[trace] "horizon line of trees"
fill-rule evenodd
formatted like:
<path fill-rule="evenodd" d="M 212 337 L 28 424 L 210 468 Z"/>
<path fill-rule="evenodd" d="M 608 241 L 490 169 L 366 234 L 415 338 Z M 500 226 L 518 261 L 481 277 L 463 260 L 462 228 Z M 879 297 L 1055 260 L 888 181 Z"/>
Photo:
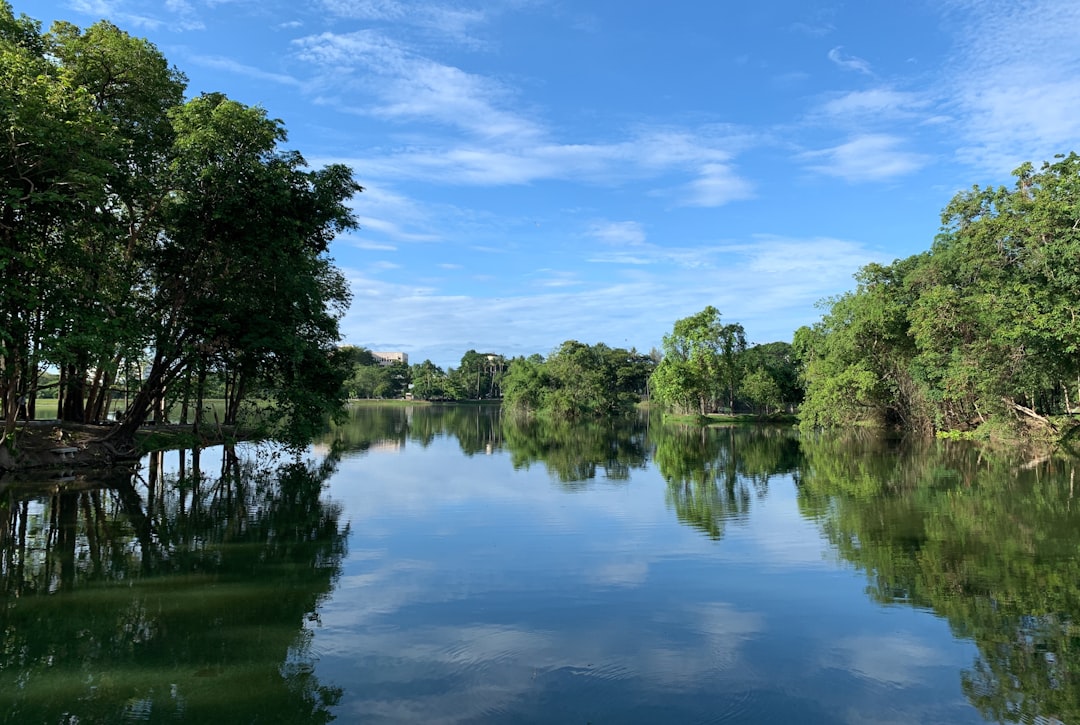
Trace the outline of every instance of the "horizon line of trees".
<path fill-rule="evenodd" d="M 348 345 L 340 348 L 352 371 L 345 383 L 346 396 L 355 399 L 411 399 L 433 401 L 500 400 L 510 412 L 576 419 L 626 413 L 642 400 L 654 400 L 678 412 L 749 412 L 762 416 L 781 411 L 794 411 L 802 395 L 792 346 L 784 341 L 746 346 L 742 325 L 719 325 L 720 313 L 710 306 L 698 314 L 676 322 L 676 332 L 665 337 L 665 349 L 641 353 L 635 349 L 613 348 L 601 342 L 593 345 L 567 339 L 546 357 L 539 354 L 510 358 L 497 354 L 466 351 L 459 366 L 444 370 L 427 359 L 411 366 L 398 362 L 385 364 L 364 347 Z"/>
<path fill-rule="evenodd" d="M 458 366 L 444 370 L 429 359 L 410 365 L 400 362 L 386 363 L 377 359 L 369 348 L 346 344 L 339 349 L 350 371 L 343 385 L 345 397 L 355 399 L 403 399 L 411 396 L 413 399 L 434 401 L 502 399 L 502 383 L 506 376 L 509 362 L 504 356 L 492 353 L 479 353 L 472 349 L 464 353 Z"/>
<path fill-rule="evenodd" d="M 224 380 L 227 423 L 235 422 L 244 401 L 256 396 L 272 405 L 275 419 L 289 421 L 282 437 L 299 440 L 322 426 L 326 415 L 341 407 L 342 383 L 350 370 L 338 349 L 338 321 L 351 301 L 347 283 L 327 253 L 335 234 L 357 226 L 347 202 L 361 189 L 348 167 L 336 164 L 311 170 L 299 152 L 281 147 L 287 139 L 284 122 L 216 92 L 186 98 L 186 78 L 152 45 L 103 20 L 84 29 L 59 21 L 44 33 L 38 20 L 15 14 L 8 0 L 0 0 L 0 267 L 0 414 L 4 418 L 0 444 L 13 435 L 18 414 L 33 405 L 43 372 L 56 370 L 60 419 L 79 422 L 100 421 L 119 396 L 127 401 L 111 437 L 122 450 L 143 421 L 177 403 L 201 410 L 208 376 Z"/>

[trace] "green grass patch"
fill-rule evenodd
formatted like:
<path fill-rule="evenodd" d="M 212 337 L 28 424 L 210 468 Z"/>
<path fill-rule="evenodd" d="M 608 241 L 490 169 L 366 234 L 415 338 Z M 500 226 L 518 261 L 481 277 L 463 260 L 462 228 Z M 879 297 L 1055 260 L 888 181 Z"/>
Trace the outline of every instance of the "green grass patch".
<path fill-rule="evenodd" d="M 752 414 L 728 414 L 716 413 L 704 415 L 698 414 L 692 414 L 680 415 L 665 413 L 663 418 L 665 422 L 669 422 L 694 425 L 766 424 L 777 424 L 794 425 L 798 424 L 798 418 L 795 414 L 781 413 L 764 416 L 760 416 Z"/>
<path fill-rule="evenodd" d="M 418 405 L 430 405 L 430 401 L 416 400 L 394 399 L 348 399 L 348 406 L 365 407 L 384 407 L 388 406 L 397 407 L 404 407 Z"/>
<path fill-rule="evenodd" d="M 35 402 L 35 419 L 42 420 L 48 420 L 57 418 L 58 414 L 58 399 L 54 398 L 49 399 L 45 398 L 38 398 Z"/>
<path fill-rule="evenodd" d="M 941 430 L 935 432 L 935 437 L 942 440 L 986 440 L 986 434 L 981 435 L 975 430 L 962 431 L 956 430 L 945 431 Z"/>

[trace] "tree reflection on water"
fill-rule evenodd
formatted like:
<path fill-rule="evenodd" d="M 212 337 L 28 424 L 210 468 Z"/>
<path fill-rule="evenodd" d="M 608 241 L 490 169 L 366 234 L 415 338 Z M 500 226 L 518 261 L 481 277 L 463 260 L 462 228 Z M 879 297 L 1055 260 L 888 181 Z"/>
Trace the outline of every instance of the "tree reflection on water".
<path fill-rule="evenodd" d="M 746 520 L 749 511 L 752 488 L 760 499 L 767 494 L 770 477 L 796 472 L 799 460 L 798 437 L 792 429 L 773 427 L 712 427 L 669 425 L 658 427 L 653 434 L 656 466 L 667 483 L 667 503 L 676 513 L 680 521 L 703 531 L 712 539 L 721 539 L 728 520 Z"/>
<path fill-rule="evenodd" d="M 962 442 L 902 443 L 850 436 L 804 438 L 806 459 L 799 496 L 804 514 L 818 521 L 840 556 L 867 573 L 869 595 L 878 602 L 929 609 L 947 619 L 955 635 L 974 640 L 980 654 L 961 676 L 964 693 L 986 719 L 1002 722 L 1080 722 L 1080 508 L 1075 500 L 1076 458 L 1054 454 L 1025 459 L 1013 452 L 992 451 Z"/>
<path fill-rule="evenodd" d="M 339 507 L 323 500 L 323 485 L 337 465 L 332 455 L 318 463 L 280 460 L 251 448 L 244 456 L 227 447 L 215 452 L 214 473 L 207 472 L 207 452 L 181 453 L 179 471 L 165 473 L 161 453 L 151 456 L 145 473 L 117 473 L 64 482 L 63 488 L 42 496 L 40 484 L 22 485 L 5 479 L 0 501 L 0 574 L 5 600 L 2 618 L 4 640 L 0 658 L 0 708 L 5 722 L 114 722 L 133 720 L 326 723 L 342 692 L 315 680 L 307 623 L 334 585 L 346 551 L 347 527 L 341 527 Z"/>

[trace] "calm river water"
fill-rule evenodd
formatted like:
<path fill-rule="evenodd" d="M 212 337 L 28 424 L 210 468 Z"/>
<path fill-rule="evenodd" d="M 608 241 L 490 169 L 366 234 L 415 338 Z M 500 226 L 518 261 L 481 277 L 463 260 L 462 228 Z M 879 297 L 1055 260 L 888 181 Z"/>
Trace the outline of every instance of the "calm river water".
<path fill-rule="evenodd" d="M 298 459 L 263 445 L 168 453 L 144 461 L 138 472 L 55 480 L 0 478 L 0 573 L 3 589 L 0 653 L 0 723 L 709 723 L 732 722 L 865 723 L 1080 722 L 1080 501 L 1073 501 L 1075 459 L 992 451 L 956 442 L 909 444 L 864 436 L 801 436 L 788 428 L 685 428 L 646 420 L 590 426 L 514 425 L 489 406 L 355 408 L 350 420 Z"/>

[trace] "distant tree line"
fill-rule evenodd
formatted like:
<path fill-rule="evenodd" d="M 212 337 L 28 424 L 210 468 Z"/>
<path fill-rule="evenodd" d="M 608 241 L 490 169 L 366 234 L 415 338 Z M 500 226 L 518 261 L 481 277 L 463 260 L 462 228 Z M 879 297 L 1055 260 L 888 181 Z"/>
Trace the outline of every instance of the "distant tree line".
<path fill-rule="evenodd" d="M 942 213 L 943 228 L 929 251 L 884 265 L 869 264 L 857 274 L 857 289 L 831 300 L 822 321 L 796 331 L 795 348 L 801 362 L 807 397 L 801 411 L 803 423 L 814 426 L 843 425 L 862 418 L 917 431 L 998 431 L 1059 432 L 1065 420 L 1053 417 L 1076 412 L 1080 402 L 1080 158 L 1074 152 L 1036 168 L 1027 163 L 1015 171 L 1015 187 L 976 187 L 956 195 Z"/>
<path fill-rule="evenodd" d="M 125 441 L 149 416 L 160 416 L 172 404 L 198 411 L 211 377 L 223 382 L 227 422 L 234 422 L 243 401 L 256 395 L 274 408 L 299 439 L 341 405 L 342 383 L 349 370 L 337 350 L 338 320 L 350 300 L 345 280 L 326 252 L 333 236 L 356 225 L 346 202 L 360 189 L 347 166 L 333 165 L 312 171 L 298 152 L 284 149 L 285 125 L 259 109 L 211 92 L 185 100 L 186 78 L 152 45 L 103 20 L 84 30 L 60 21 L 47 32 L 0 0 L 0 275 L 0 409 L 4 425 L 0 441 L 13 434 L 18 413 L 32 406 L 45 372 L 54 371 L 60 418 L 69 421 L 97 421 L 122 398 L 116 441 Z"/>
<path fill-rule="evenodd" d="M 400 362 L 387 363 L 380 361 L 368 348 L 348 345 L 341 348 L 342 355 L 351 370 L 344 383 L 344 391 L 347 397 L 357 399 L 401 399 L 408 398 L 431 401 L 480 400 L 500 400 L 503 394 L 502 386 L 510 363 L 503 355 L 492 353 L 480 353 L 471 349 L 463 355 L 459 366 L 445 370 L 428 359 L 410 366 Z"/>
<path fill-rule="evenodd" d="M 517 414 L 540 414 L 546 417 L 572 420 L 622 414 L 632 409 L 640 401 L 651 398 L 676 411 L 709 413 L 721 410 L 766 414 L 794 408 L 802 398 L 791 344 L 778 342 L 747 347 L 741 325 L 720 325 L 717 309 L 708 307 L 699 314 L 677 322 L 675 332 L 664 339 L 664 352 L 609 347 L 603 343 L 589 344 L 567 339 L 547 357 L 537 354 L 508 359 L 502 355 L 468 350 L 458 366 L 444 370 L 429 360 L 410 366 L 379 361 L 366 347 L 344 346 L 341 351 L 352 371 L 345 383 L 347 397 L 366 399 L 410 399 L 435 401 L 500 400 L 507 411 Z"/>
<path fill-rule="evenodd" d="M 802 400 L 802 391 L 792 346 L 785 342 L 775 342 L 747 347 L 743 325 L 736 323 L 723 324 L 719 311 L 710 305 L 700 312 L 674 322 L 673 332 L 663 337 L 663 356 L 651 378 L 654 399 L 677 412 L 707 414 L 722 411 L 730 413 L 749 412 L 760 415 L 793 410 Z"/>

